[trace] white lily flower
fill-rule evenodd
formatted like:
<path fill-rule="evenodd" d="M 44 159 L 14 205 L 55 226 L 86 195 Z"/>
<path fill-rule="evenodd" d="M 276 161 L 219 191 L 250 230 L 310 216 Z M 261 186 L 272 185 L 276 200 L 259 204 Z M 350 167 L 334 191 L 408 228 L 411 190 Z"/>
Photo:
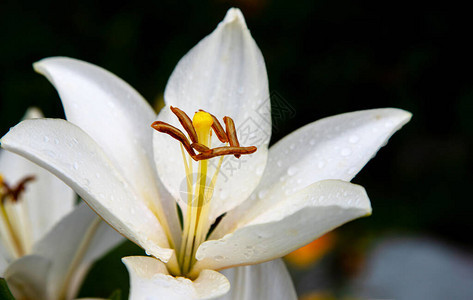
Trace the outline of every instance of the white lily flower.
<path fill-rule="evenodd" d="M 13 295 L 18 299 L 37 299 L 52 300 L 71 299 L 76 295 L 90 265 L 123 239 L 103 221 L 84 203 L 74 209 L 76 194 L 56 176 L 18 155 L 2 150 L 0 154 L 0 193 L 1 197 L 0 232 L 0 277 L 4 277 Z M 43 114 L 37 109 L 29 109 L 25 118 L 41 118 Z"/>
<path fill-rule="evenodd" d="M 402 110 L 389 108 L 353 112 L 323 119 L 299 129 L 268 149 L 271 127 L 268 85 L 264 60 L 246 25 L 239 9 L 230 9 L 215 31 L 200 42 L 179 62 L 168 83 L 164 96 L 166 104 L 153 126 L 164 133 L 177 134 L 168 124 L 179 127 L 179 123 L 170 110 L 171 106 L 181 117 L 188 133 L 195 126 L 196 134 L 189 133 L 189 137 L 199 142 L 183 147 L 174 139 L 149 127 L 157 119 L 148 103 L 130 86 L 112 74 L 94 65 L 68 58 L 47 58 L 35 64 L 35 69 L 46 76 L 58 90 L 68 121 L 53 119 L 23 121 L 2 138 L 2 146 L 45 167 L 69 184 L 91 207 L 119 232 L 143 248 L 151 257 L 123 258 L 131 275 L 131 299 L 161 297 L 152 290 L 179 298 L 209 298 L 221 296 L 229 291 L 229 281 L 218 270 L 266 262 L 282 256 L 308 243 L 325 233 L 351 220 L 371 213 L 370 202 L 363 188 L 349 182 L 388 140 L 391 135 L 409 121 L 411 114 Z M 214 149 L 221 145 L 220 138 L 210 138 L 210 126 L 226 115 L 233 119 L 236 130 L 225 120 L 231 148 Z M 190 114 L 202 110 L 213 114 L 199 113 L 187 124 L 181 112 Z M 239 149 L 232 140 L 235 131 L 243 146 L 257 146 Z M 244 155 L 238 159 L 230 155 L 205 159 L 199 158 L 231 153 Z M 183 230 L 178 217 L 176 201 L 183 215 Z M 193 156 L 198 162 L 188 156 L 184 150 L 202 152 Z M 216 227 L 212 225 L 219 216 L 224 216 Z"/>

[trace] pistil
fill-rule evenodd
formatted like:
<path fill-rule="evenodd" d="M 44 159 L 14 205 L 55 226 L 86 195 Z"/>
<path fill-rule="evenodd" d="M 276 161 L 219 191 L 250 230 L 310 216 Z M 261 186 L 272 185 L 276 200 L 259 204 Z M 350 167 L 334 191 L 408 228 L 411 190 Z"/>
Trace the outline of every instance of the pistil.
<path fill-rule="evenodd" d="M 176 127 L 160 121 L 154 122 L 151 126 L 158 131 L 169 135 L 180 142 L 185 169 L 188 194 L 187 199 L 187 210 L 184 217 L 183 234 L 180 248 L 178 252 L 178 258 L 181 274 L 188 276 L 196 260 L 195 255 L 198 248 L 205 240 L 210 227 L 209 220 L 210 204 L 220 168 L 225 155 L 234 155 L 237 159 L 242 155 L 254 153 L 257 149 L 253 146 L 247 147 L 241 147 L 238 141 L 234 123 L 230 117 L 224 117 L 225 131 L 216 117 L 202 110 L 196 112 L 192 120 L 180 109 L 171 106 L 172 112 L 176 115 L 189 137 L 189 140 L 185 134 Z M 211 180 L 208 180 L 208 159 L 219 157 L 219 162 Z M 217 138 L 227 146 L 211 148 L 212 129 L 216 134 Z M 193 160 L 198 162 L 198 171 L 194 188 Z"/>

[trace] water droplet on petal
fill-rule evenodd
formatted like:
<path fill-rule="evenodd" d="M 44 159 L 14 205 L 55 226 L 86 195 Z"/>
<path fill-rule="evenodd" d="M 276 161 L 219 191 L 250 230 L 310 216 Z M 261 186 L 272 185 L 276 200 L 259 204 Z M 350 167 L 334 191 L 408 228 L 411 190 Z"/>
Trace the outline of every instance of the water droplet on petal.
<path fill-rule="evenodd" d="M 354 144 L 355 143 L 356 143 L 361 139 L 356 135 L 352 135 L 351 137 L 350 135 L 349 142 Z"/>
<path fill-rule="evenodd" d="M 49 140 L 50 140 L 48 136 L 44 136 L 43 140 L 45 141 L 43 142 L 49 142 Z"/>
<path fill-rule="evenodd" d="M 287 173 L 289 176 L 294 176 L 292 175 L 296 174 L 297 170 L 297 168 L 293 166 L 292 166 L 288 168 Z"/>
<path fill-rule="evenodd" d="M 79 168 L 79 164 L 76 162 L 74 162 L 73 165 L 73 169 L 78 170 Z"/>
<path fill-rule="evenodd" d="M 258 192 L 258 198 L 261 199 L 262 199 L 267 195 L 268 191 L 267 189 L 264 189 Z"/>
<path fill-rule="evenodd" d="M 349 148 L 345 148 L 343 149 L 342 149 L 340 153 L 341 153 L 342 156 L 349 156 L 352 152 L 353 151 Z"/>

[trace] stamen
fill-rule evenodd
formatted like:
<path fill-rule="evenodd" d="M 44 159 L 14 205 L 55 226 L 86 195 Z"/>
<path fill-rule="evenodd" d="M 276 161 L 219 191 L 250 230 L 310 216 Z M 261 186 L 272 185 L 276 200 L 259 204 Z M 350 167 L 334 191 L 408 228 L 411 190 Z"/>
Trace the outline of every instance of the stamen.
<path fill-rule="evenodd" d="M 245 147 L 240 147 L 235 128 L 234 121 L 229 117 L 225 115 L 224 119 L 226 130 L 225 132 L 216 117 L 200 109 L 195 115 L 190 125 L 190 119 L 183 111 L 172 106 L 171 109 L 176 115 L 183 126 L 186 130 L 192 142 L 192 145 L 182 131 L 171 125 L 160 121 L 156 121 L 150 126 L 160 132 L 168 134 L 182 143 L 188 153 L 194 161 L 206 160 L 215 157 L 225 155 L 233 155 L 238 159 L 241 155 L 254 153 L 257 149 L 255 146 Z M 207 139 L 211 133 L 210 128 L 212 128 L 221 142 L 229 142 L 230 146 L 218 147 L 212 149 L 205 145 L 207 143 L 203 139 Z M 201 153 L 196 155 L 194 149 Z"/>
<path fill-rule="evenodd" d="M 214 115 L 210 114 L 213 119 L 212 129 L 214 130 L 219 140 L 223 143 L 227 143 L 228 141 L 227 136 L 222 126 L 218 120 Z"/>
<path fill-rule="evenodd" d="M 185 135 L 180 130 L 173 126 L 164 122 L 158 121 L 156 121 L 150 126 L 160 132 L 168 134 L 182 143 L 184 147 L 191 157 L 193 157 L 196 155 Z"/>
<path fill-rule="evenodd" d="M 232 154 L 239 157 L 243 154 L 251 154 L 257 151 L 257 147 L 253 146 L 247 147 L 239 147 L 223 146 L 225 147 L 221 147 L 213 148 L 208 151 L 200 153 L 201 154 L 196 155 L 195 159 L 198 160 L 206 160 L 214 157 L 226 155 L 230 155 Z"/>
<path fill-rule="evenodd" d="M 21 195 L 25 190 L 27 183 L 35 179 L 35 176 L 28 176 L 23 179 L 13 188 L 4 181 L 2 176 L 0 174 L 0 194 L 1 198 L 0 205 L 0 237 L 2 238 L 4 245 L 8 248 L 10 253 L 13 257 L 18 258 L 30 252 L 32 247 L 31 230 L 31 225 L 27 216 L 26 204 L 19 201 Z"/>
<path fill-rule="evenodd" d="M 186 113 L 179 109 L 179 108 L 170 106 L 170 108 L 173 113 L 177 116 L 181 124 L 184 128 L 188 134 L 190 138 L 193 143 L 197 143 L 198 141 L 197 133 L 192 125 L 192 121 L 191 120 Z"/>
<path fill-rule="evenodd" d="M 239 143 L 237 137 L 235 127 L 233 120 L 229 117 L 226 116 L 223 118 L 225 123 L 227 136 L 228 139 L 231 147 L 239 147 Z M 235 158 L 238 158 L 242 155 L 236 154 L 235 153 Z"/>
<path fill-rule="evenodd" d="M 258 149 L 254 146 L 241 147 L 238 140 L 234 122 L 230 117 L 224 117 L 225 131 L 216 117 L 202 110 L 196 112 L 192 120 L 180 109 L 171 106 L 172 111 L 177 117 L 188 134 L 188 138 L 182 131 L 171 125 L 160 121 L 155 122 L 150 126 L 160 132 L 166 133 L 180 142 L 182 156 L 183 156 L 188 194 L 187 199 L 187 210 L 183 222 L 183 229 L 181 245 L 178 252 L 178 258 L 181 274 L 190 275 L 195 261 L 195 255 L 198 248 L 206 239 L 210 226 L 209 221 L 210 205 L 219 172 L 225 155 L 234 155 L 237 159 L 241 156 L 253 153 Z M 208 166 L 208 159 L 220 156 L 220 160 L 211 180 L 207 180 Z M 211 149 L 211 142 L 212 128 L 221 142 L 228 145 Z M 193 160 L 198 161 L 198 171 L 196 180 L 192 171 Z M 185 155 L 184 148 L 189 155 L 189 162 Z M 196 185 L 193 189 L 194 180 Z"/>
<path fill-rule="evenodd" d="M 202 144 L 198 143 L 195 143 L 191 144 L 191 147 L 196 150 L 200 152 L 202 152 L 211 151 L 209 150 L 211 149 L 206 146 Z"/>

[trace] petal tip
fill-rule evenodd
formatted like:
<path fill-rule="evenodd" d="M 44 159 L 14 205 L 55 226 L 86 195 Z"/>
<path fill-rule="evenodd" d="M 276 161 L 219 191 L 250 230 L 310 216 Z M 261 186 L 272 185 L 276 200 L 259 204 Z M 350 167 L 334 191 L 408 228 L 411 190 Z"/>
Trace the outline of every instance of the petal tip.
<path fill-rule="evenodd" d="M 227 12 L 225 17 L 223 21 L 220 23 L 223 25 L 230 24 L 236 22 L 240 25 L 245 29 L 247 29 L 247 27 L 245 19 L 240 9 L 236 8 L 230 8 Z"/>

